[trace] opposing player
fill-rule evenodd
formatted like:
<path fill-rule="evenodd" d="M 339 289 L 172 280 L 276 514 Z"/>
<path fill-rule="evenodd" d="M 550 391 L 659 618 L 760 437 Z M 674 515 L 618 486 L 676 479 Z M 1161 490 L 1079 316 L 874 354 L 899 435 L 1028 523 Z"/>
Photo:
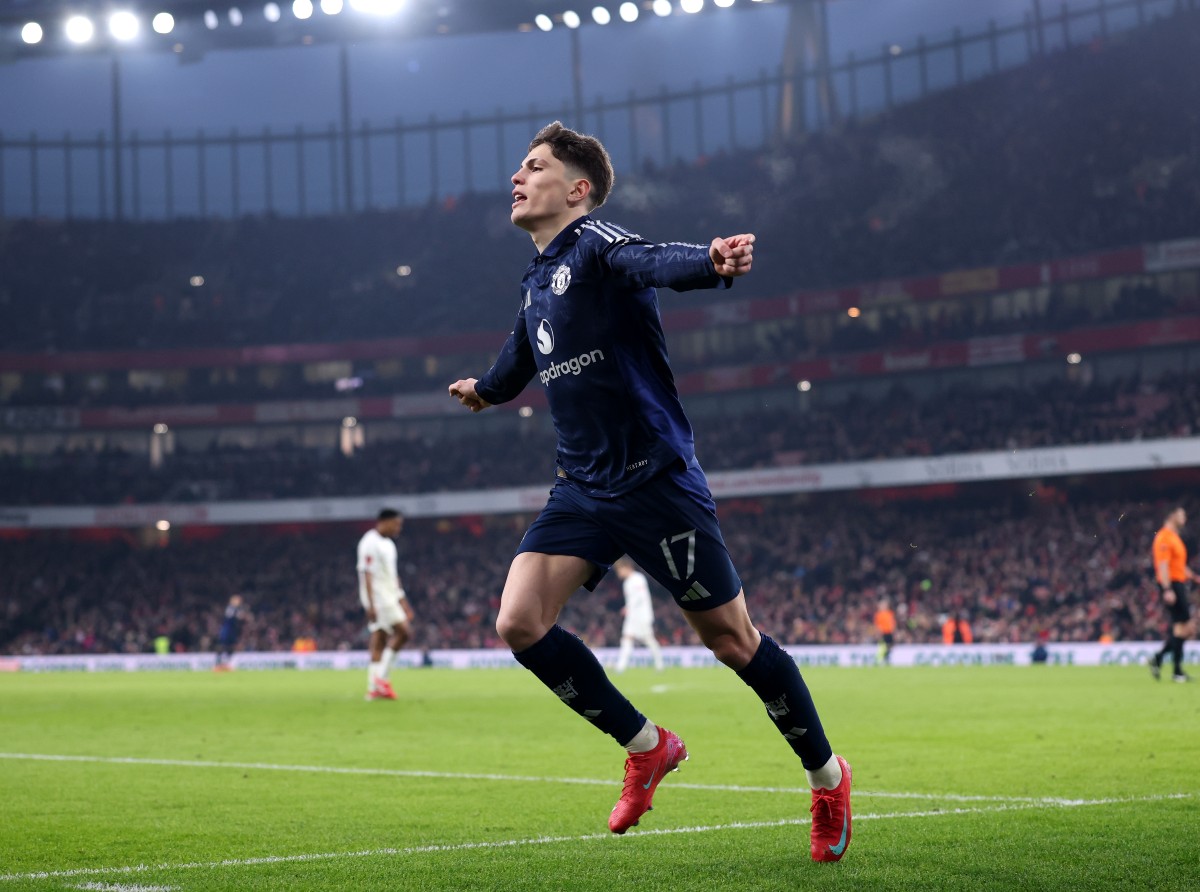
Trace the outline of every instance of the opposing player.
<path fill-rule="evenodd" d="M 1173 681 L 1184 683 L 1192 680 L 1183 669 L 1184 642 L 1195 633 L 1195 624 L 1190 612 L 1187 584 L 1200 578 L 1187 564 L 1187 551 L 1179 534 L 1187 521 L 1186 510 L 1177 506 L 1168 515 L 1152 542 L 1152 558 L 1156 577 L 1171 623 L 1170 633 L 1163 647 L 1150 661 L 1151 673 L 1157 681 L 1160 677 L 1162 662 L 1168 654 L 1173 658 Z"/>
<path fill-rule="evenodd" d="M 839 861 L 851 839 L 850 766 L 832 752 L 810 695 L 792 658 L 751 622 L 742 588 L 722 537 L 709 487 L 695 455 L 692 430 L 680 402 L 667 358 L 656 289 L 725 288 L 752 269 L 754 235 L 714 238 L 710 244 L 652 243 L 616 225 L 589 216 L 608 197 L 614 177 L 608 154 L 597 140 L 553 123 L 539 131 L 513 177 L 511 221 L 530 235 L 538 252 L 522 280 L 516 323 L 495 364 L 479 379 L 462 379 L 449 386 L 449 394 L 474 413 L 515 398 L 535 376 L 546 393 L 558 439 L 556 479 L 547 504 L 521 540 L 502 593 L 496 629 L 517 659 L 569 707 L 627 749 L 624 789 L 608 820 L 611 831 L 623 834 L 649 810 L 659 781 L 688 757 L 682 739 L 647 719 L 616 689 L 587 645 L 556 623 L 564 604 L 582 586 L 591 591 L 616 559 L 625 553 L 671 593 L 703 643 L 757 694 L 780 733 L 799 756 L 812 789 L 811 856 L 820 861 Z"/>
<path fill-rule="evenodd" d="M 651 595 L 647 579 L 626 556 L 616 561 L 613 567 L 622 584 L 624 600 L 623 621 L 616 672 L 623 673 L 628 667 L 634 644 L 639 642 L 650 650 L 655 669 L 661 672 L 664 668 L 662 652 L 655 636 L 653 627 L 654 617 Z"/>
<path fill-rule="evenodd" d="M 404 518 L 394 509 L 382 509 L 378 515 L 376 525 L 361 537 L 357 550 L 357 564 L 360 600 L 366 613 L 370 634 L 367 700 L 398 699 L 387 677 L 395 654 L 409 639 L 413 611 L 404 591 L 398 572 L 398 555 L 394 539 L 401 533 Z"/>
<path fill-rule="evenodd" d="M 225 672 L 233 670 L 232 657 L 237 647 L 244 623 L 249 616 L 241 594 L 232 594 L 223 613 L 221 625 L 218 632 L 216 658 L 214 671 Z"/>

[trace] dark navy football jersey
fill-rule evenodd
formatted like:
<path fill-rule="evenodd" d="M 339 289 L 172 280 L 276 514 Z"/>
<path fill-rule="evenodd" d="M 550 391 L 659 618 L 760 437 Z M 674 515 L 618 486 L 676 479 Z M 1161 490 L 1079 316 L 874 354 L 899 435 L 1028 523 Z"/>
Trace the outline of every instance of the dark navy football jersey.
<path fill-rule="evenodd" d="M 558 440 L 557 462 L 562 472 L 592 495 L 613 496 L 630 491 L 675 461 L 697 467 L 692 429 L 681 404 L 669 364 L 659 311 L 656 287 L 667 287 L 677 291 L 729 286 L 732 281 L 716 274 L 706 246 L 677 243 L 653 244 L 613 224 L 583 216 L 563 231 L 531 262 L 522 281 L 521 302 L 514 328 L 494 366 L 476 383 L 476 393 L 493 405 L 514 399 L 535 376 L 546 392 Z"/>

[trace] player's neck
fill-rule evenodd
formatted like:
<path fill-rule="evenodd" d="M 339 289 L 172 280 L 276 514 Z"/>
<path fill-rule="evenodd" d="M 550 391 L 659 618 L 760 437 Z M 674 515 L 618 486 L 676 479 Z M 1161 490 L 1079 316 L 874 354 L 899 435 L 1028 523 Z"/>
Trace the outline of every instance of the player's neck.
<path fill-rule="evenodd" d="M 587 215 L 588 210 L 582 206 L 566 208 L 562 213 L 538 223 L 534 228 L 527 230 L 531 237 L 539 254 L 543 253 L 559 234 L 580 218 Z"/>

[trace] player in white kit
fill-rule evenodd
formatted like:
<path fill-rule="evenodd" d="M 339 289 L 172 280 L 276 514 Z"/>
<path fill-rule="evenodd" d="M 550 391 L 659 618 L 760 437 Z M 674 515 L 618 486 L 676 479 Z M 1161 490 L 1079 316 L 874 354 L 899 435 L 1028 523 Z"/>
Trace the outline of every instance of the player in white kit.
<path fill-rule="evenodd" d="M 398 553 L 394 540 L 403 527 L 403 517 L 394 509 L 383 509 L 379 513 L 375 527 L 363 535 L 358 544 L 357 561 L 360 600 L 366 613 L 370 635 L 370 659 L 366 700 L 397 699 L 388 679 L 388 673 L 396 652 L 407 642 L 410 636 L 409 627 L 413 614 L 398 574 Z"/>
<path fill-rule="evenodd" d="M 625 603 L 622 613 L 624 618 L 621 636 L 621 644 L 616 669 L 618 673 L 624 672 L 628 667 L 634 644 L 639 643 L 644 645 L 650 650 L 656 671 L 663 671 L 663 656 L 653 630 L 654 612 L 647 578 L 639 571 L 628 557 L 621 557 L 614 565 L 615 572 L 621 580 Z"/>

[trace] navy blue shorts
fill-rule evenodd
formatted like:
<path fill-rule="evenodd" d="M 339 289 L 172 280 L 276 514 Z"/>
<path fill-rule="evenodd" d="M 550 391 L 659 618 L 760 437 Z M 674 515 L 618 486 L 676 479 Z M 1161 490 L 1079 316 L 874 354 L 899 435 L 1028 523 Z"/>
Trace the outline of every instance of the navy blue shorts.
<path fill-rule="evenodd" d="M 584 586 L 593 590 L 617 559 L 625 554 L 670 592 L 682 609 L 706 610 L 734 600 L 742 587 L 719 528 L 715 505 L 702 470 L 682 467 L 680 463 L 633 491 L 613 498 L 590 497 L 569 479 L 558 479 L 547 503 L 526 533 L 517 551 L 581 557 L 594 565 L 594 571 Z"/>

